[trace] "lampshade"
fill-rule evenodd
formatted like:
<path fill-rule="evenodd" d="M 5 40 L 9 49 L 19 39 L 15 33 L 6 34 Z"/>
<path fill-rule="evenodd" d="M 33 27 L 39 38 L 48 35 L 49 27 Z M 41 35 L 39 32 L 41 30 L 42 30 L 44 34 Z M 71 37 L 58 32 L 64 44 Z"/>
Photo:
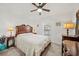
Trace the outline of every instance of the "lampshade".
<path fill-rule="evenodd" d="M 8 31 L 12 32 L 14 30 L 12 26 L 10 25 L 9 24 Z"/>
<path fill-rule="evenodd" d="M 64 24 L 64 28 L 67 29 L 71 29 L 75 28 L 75 24 L 72 22 L 68 22 Z"/>
<path fill-rule="evenodd" d="M 8 27 L 8 31 L 12 32 L 13 30 L 14 29 L 10 27 L 9 29 Z"/>

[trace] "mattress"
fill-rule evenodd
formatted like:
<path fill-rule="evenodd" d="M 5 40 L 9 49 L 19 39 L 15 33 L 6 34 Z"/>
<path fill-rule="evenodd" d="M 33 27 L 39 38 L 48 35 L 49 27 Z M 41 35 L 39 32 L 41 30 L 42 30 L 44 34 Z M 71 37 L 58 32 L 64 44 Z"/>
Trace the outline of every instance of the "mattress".
<path fill-rule="evenodd" d="M 35 34 L 31 33 L 26 33 L 22 34 L 19 34 L 15 39 L 15 44 L 17 47 L 18 48 L 24 52 L 27 56 L 40 55 L 40 54 L 44 49 L 50 42 L 50 39 L 49 41 L 48 36 L 40 35 Z"/>

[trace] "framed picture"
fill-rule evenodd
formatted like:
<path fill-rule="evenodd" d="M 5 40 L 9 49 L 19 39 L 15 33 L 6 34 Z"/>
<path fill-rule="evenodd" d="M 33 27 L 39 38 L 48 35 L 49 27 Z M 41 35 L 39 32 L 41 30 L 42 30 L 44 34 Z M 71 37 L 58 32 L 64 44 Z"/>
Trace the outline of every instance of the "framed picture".
<path fill-rule="evenodd" d="M 61 26 L 61 23 L 60 22 L 56 22 L 56 26 Z"/>

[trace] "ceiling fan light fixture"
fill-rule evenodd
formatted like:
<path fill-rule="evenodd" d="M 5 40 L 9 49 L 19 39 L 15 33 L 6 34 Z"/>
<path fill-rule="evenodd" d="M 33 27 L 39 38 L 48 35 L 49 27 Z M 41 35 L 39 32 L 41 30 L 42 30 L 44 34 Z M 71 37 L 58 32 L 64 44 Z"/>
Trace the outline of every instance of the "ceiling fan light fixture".
<path fill-rule="evenodd" d="M 41 10 L 40 8 L 36 11 L 41 12 L 42 12 L 42 8 Z"/>

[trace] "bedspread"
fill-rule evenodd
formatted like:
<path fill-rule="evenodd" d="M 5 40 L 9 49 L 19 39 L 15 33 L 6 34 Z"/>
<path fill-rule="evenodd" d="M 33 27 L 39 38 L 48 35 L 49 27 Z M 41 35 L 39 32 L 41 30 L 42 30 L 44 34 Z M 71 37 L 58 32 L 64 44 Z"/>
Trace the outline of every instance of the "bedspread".
<path fill-rule="evenodd" d="M 18 48 L 24 52 L 27 56 L 31 56 L 35 55 L 39 56 L 40 54 L 44 49 L 50 42 L 50 41 L 47 36 L 39 35 L 31 33 L 26 33 L 18 35 L 15 39 L 15 44 L 17 47 Z"/>

